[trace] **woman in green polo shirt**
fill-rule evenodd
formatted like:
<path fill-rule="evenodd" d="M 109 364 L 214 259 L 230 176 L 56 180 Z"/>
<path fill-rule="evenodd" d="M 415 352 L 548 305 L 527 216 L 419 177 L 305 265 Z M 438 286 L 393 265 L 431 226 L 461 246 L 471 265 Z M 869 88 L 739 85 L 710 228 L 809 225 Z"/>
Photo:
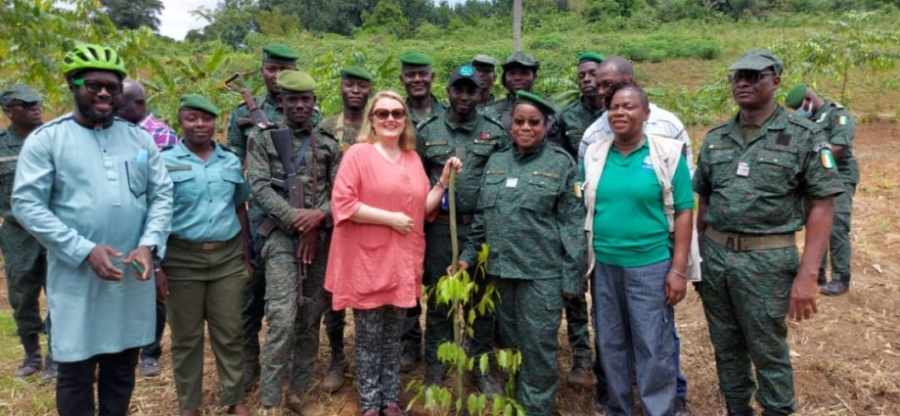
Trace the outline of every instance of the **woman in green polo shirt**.
<path fill-rule="evenodd" d="M 588 212 L 585 224 L 589 232 L 589 259 L 595 258 L 593 277 L 594 320 L 600 360 L 607 379 L 608 407 L 611 414 L 632 415 L 634 411 L 632 395 L 632 368 L 636 367 L 637 383 L 644 416 L 671 415 L 676 395 L 676 367 L 673 357 L 675 339 L 671 327 L 674 316 L 673 306 L 683 298 L 686 290 L 688 253 L 691 240 L 693 196 L 689 169 L 681 152 L 683 143 L 665 138 L 645 135 L 642 128 L 650 113 L 647 95 L 636 84 L 617 84 L 606 96 L 607 113 L 614 138 L 593 143 L 586 152 L 584 161 L 585 203 Z"/>

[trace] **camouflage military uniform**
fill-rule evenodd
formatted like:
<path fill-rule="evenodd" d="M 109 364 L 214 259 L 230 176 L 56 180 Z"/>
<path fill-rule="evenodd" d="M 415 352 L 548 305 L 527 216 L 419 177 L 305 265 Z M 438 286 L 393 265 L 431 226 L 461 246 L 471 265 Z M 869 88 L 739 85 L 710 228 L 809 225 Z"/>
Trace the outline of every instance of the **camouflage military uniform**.
<path fill-rule="evenodd" d="M 500 122 L 506 131 L 509 131 L 511 124 L 511 112 L 515 99 L 515 95 L 509 95 L 506 99 L 498 100 L 491 106 L 483 108 L 484 113 L 490 117 Z M 568 153 L 574 157 L 577 151 L 577 146 L 572 148 L 565 138 L 563 132 L 565 128 L 556 116 L 550 115 L 547 120 L 546 135 L 546 140 L 551 143 L 561 147 Z"/>
<path fill-rule="evenodd" d="M 32 337 L 38 349 L 38 360 L 40 356 L 37 335 L 45 330 L 40 314 L 39 296 L 46 283 L 47 262 L 45 250 L 16 220 L 12 215 L 10 201 L 18 156 L 24 143 L 12 126 L 0 134 L 0 214 L 3 218 L 3 224 L 0 228 L 0 247 L 4 256 L 10 306 L 12 307 L 18 335 L 23 338 L 23 345 L 26 341 L 25 337 Z M 46 324 L 50 325 L 49 315 Z"/>
<path fill-rule="evenodd" d="M 829 248 L 829 256 L 824 256 L 820 267 L 819 284 L 826 284 L 825 272 L 827 268 L 827 260 L 830 256 L 832 268 L 832 280 L 841 280 L 849 284 L 851 273 L 851 245 L 850 236 L 852 205 L 852 201 L 859 178 L 859 171 L 857 162 L 852 153 L 852 141 L 855 135 L 856 125 L 852 114 L 839 104 L 827 101 L 811 119 L 823 129 L 826 139 L 833 145 L 844 146 L 844 152 L 841 158 L 836 158 L 837 166 L 844 192 L 835 197 L 835 214 L 831 232 Z"/>
<path fill-rule="evenodd" d="M 559 373 L 557 360 L 558 346 L 557 336 L 564 300 L 562 293 L 581 293 L 585 290 L 586 252 L 586 238 L 583 229 L 585 212 L 581 202 L 574 193 L 577 172 L 573 159 L 559 147 L 542 143 L 521 152 L 514 148 L 494 154 L 486 165 L 474 222 L 461 259 L 474 266 L 480 244 L 484 241 L 490 246 L 486 272 L 498 291 L 500 297 L 496 317 L 504 345 L 519 349 L 523 357 L 517 381 L 516 399 L 530 416 L 548 416 L 554 413 L 554 403 Z"/>
<path fill-rule="evenodd" d="M 440 101 L 432 94 L 432 106 L 429 113 L 426 117 L 419 117 L 416 112 L 412 109 L 409 98 L 406 103 L 410 110 L 410 120 L 417 131 L 426 122 L 433 119 L 442 117 L 442 116 L 450 106 L 447 103 Z"/>
<path fill-rule="evenodd" d="M 590 365 L 592 354 L 591 342 L 588 327 L 588 316 L 586 296 L 582 294 L 566 301 L 565 313 L 567 324 L 567 332 L 569 344 L 573 351 L 573 355 L 576 362 L 583 361 L 586 365 Z M 581 100 L 577 100 L 565 108 L 560 115 L 560 120 L 566 129 L 564 133 L 565 139 L 571 149 L 578 149 L 585 129 L 595 121 L 604 113 L 605 109 L 594 111 L 588 108 Z"/>
<path fill-rule="evenodd" d="M 485 165 L 492 154 L 510 146 L 501 124 L 477 112 L 471 121 L 461 124 L 455 124 L 449 120 L 449 115 L 445 113 L 442 117 L 434 118 L 424 123 L 417 135 L 417 148 L 431 182 L 435 183 L 440 179 L 444 165 L 449 158 L 457 155 L 458 147 L 466 150 L 461 160 L 465 167 L 456 181 L 456 190 L 459 202 L 457 206 L 457 231 L 460 241 L 464 241 L 470 231 Z M 445 273 L 446 266 L 452 262 L 449 216 L 449 206 L 443 207 L 436 221 L 425 225 L 426 244 L 424 285 L 435 285 Z M 425 362 L 430 373 L 444 370 L 437 357 L 437 347 L 442 341 L 453 341 L 452 320 L 448 318 L 449 305 L 437 305 L 434 296 L 429 296 L 426 318 L 425 347 Z M 474 323 L 471 356 L 492 352 L 493 330 L 493 314 L 478 317 Z M 480 286 L 484 286 L 486 282 L 479 281 Z M 474 305 L 481 299 L 473 299 Z"/>
<path fill-rule="evenodd" d="M 748 403 L 756 388 L 750 369 L 754 364 L 759 387 L 755 399 L 771 414 L 789 414 L 796 410 L 789 350 L 786 340 L 787 326 L 785 321 L 789 305 L 791 288 L 799 266 L 799 255 L 796 247 L 749 250 L 721 245 L 713 240 L 710 234 L 716 232 L 755 236 L 791 234 L 804 228 L 803 202 L 805 198 L 825 198 L 842 192 L 836 170 L 824 168 L 819 152 L 823 152 L 823 134 L 817 126 L 778 107 L 768 120 L 754 132 L 751 126 L 741 126 L 740 115 L 713 129 L 705 136 L 694 178 L 694 191 L 710 200 L 704 219 L 707 228 L 701 240 L 703 282 L 698 286 L 715 351 L 720 390 L 729 404 Z M 749 129 L 746 145 L 741 127 Z"/>
<path fill-rule="evenodd" d="M 297 301 L 297 234 L 285 230 L 296 217 L 294 209 L 289 205 L 286 192 L 272 186 L 271 179 L 284 179 L 286 175 L 272 141 L 270 131 L 254 132 L 250 137 L 256 144 L 248 153 L 248 177 L 253 198 L 263 212 L 278 225 L 266 238 L 261 255 L 266 267 L 265 309 L 268 327 L 264 348 L 261 381 L 262 405 L 275 406 L 282 404 L 282 382 L 290 368 L 290 393 L 302 393 L 307 389 L 311 376 L 312 367 L 319 350 L 319 328 L 323 313 L 331 304 L 331 297 L 323 288 L 332 225 L 330 205 L 331 191 L 342 153 L 336 139 L 321 133 L 311 134 L 311 126 L 300 127 L 289 124 L 285 125 L 292 130 L 295 155 L 302 150 L 303 141 L 314 139 L 314 145 L 308 145 L 298 172 L 305 185 L 305 208 L 323 210 L 327 216 L 318 230 L 319 238 L 315 259 L 308 267 L 307 277 L 302 284 L 303 295 L 307 300 L 300 306 Z M 313 166 L 317 171 L 315 192 L 313 192 Z"/>
<path fill-rule="evenodd" d="M 244 349 L 244 355 L 245 363 L 258 365 L 260 352 L 259 333 L 262 327 L 262 319 L 264 315 L 265 273 L 265 265 L 260 256 L 264 240 L 255 231 L 261 222 L 263 213 L 252 198 L 247 211 L 251 221 L 251 255 L 254 268 L 254 275 L 249 285 L 245 288 L 242 309 Z M 250 110 L 245 103 L 240 103 L 231 114 L 228 124 L 227 137 L 227 145 L 242 161 L 246 159 L 248 148 L 248 140 L 255 127 L 251 125 L 245 125 L 250 118 Z M 270 123 L 281 123 L 284 119 L 283 111 L 271 95 L 267 94 L 255 98 L 255 102 L 265 113 Z M 311 121 L 315 124 L 323 117 L 315 110 Z M 251 380 L 245 380 L 246 384 Z"/>
<path fill-rule="evenodd" d="M 356 143 L 362 122 L 355 124 L 351 124 L 344 122 L 342 113 L 328 118 L 317 124 L 316 128 L 334 137 L 340 143 L 343 152 L 352 145 Z"/>

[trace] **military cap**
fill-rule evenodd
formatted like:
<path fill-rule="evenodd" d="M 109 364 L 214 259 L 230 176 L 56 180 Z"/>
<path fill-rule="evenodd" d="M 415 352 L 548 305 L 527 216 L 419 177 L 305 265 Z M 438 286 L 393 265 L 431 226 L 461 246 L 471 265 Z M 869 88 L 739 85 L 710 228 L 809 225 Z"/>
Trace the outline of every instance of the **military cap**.
<path fill-rule="evenodd" d="M 555 115 L 559 112 L 554 105 L 543 98 L 533 93 L 521 90 L 515 92 L 517 97 L 516 103 L 526 103 L 536 107 L 546 116 L 551 116 Z"/>
<path fill-rule="evenodd" d="M 25 103 L 41 102 L 42 100 L 39 94 L 38 94 L 28 86 L 21 84 L 17 84 L 0 91 L 0 107 L 5 108 L 9 106 L 15 99 Z"/>
<path fill-rule="evenodd" d="M 472 59 L 471 64 L 479 64 L 496 67 L 497 62 L 492 56 L 482 54 L 478 54 Z"/>
<path fill-rule="evenodd" d="M 348 66 L 343 68 L 340 72 L 342 77 L 356 78 L 371 82 L 373 78 L 371 74 L 362 66 Z"/>
<path fill-rule="evenodd" d="M 429 66 L 432 64 L 432 60 L 426 55 L 419 52 L 411 51 L 400 55 L 400 59 L 402 66 Z"/>
<path fill-rule="evenodd" d="M 286 45 L 282 44 L 269 44 L 264 46 L 263 47 L 263 61 L 282 64 L 295 64 L 300 57 L 298 53 Z"/>
<path fill-rule="evenodd" d="M 308 73 L 294 70 L 286 70 L 280 72 L 276 79 L 276 84 L 282 91 L 303 92 L 313 91 L 316 85 L 314 80 Z"/>
<path fill-rule="evenodd" d="M 777 76 L 781 74 L 784 67 L 783 61 L 766 50 L 758 49 L 753 49 L 742 56 L 733 64 L 728 68 L 733 71 L 742 70 L 761 71 L 772 66 Z"/>
<path fill-rule="evenodd" d="M 536 61 L 533 55 L 520 52 L 515 52 L 507 58 L 502 66 L 504 70 L 510 67 L 515 66 L 522 66 L 536 70 L 540 67 L 540 62 Z"/>
<path fill-rule="evenodd" d="M 191 109 L 203 111 L 212 115 L 218 117 L 221 110 L 205 97 L 197 94 L 188 94 L 180 97 L 180 109 Z"/>
<path fill-rule="evenodd" d="M 472 81 L 479 89 L 482 85 L 482 81 L 479 75 L 471 65 L 465 64 L 454 69 L 451 73 L 448 85 L 449 87 L 461 81 Z"/>
<path fill-rule="evenodd" d="M 602 55 L 597 53 L 589 52 L 584 52 L 579 55 L 577 59 L 579 65 L 586 61 L 592 61 L 598 63 L 602 63 L 606 58 Z"/>
<path fill-rule="evenodd" d="M 789 108 L 798 108 L 802 104 L 806 97 L 808 86 L 804 83 L 800 83 L 789 90 L 785 99 L 785 105 Z"/>

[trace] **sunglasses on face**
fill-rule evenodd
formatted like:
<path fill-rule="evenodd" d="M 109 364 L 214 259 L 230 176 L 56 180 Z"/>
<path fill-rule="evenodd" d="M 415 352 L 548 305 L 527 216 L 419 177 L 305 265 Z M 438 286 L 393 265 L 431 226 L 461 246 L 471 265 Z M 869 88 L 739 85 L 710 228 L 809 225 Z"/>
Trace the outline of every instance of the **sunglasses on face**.
<path fill-rule="evenodd" d="M 738 83 L 742 78 L 750 84 L 756 84 L 769 75 L 775 75 L 775 73 L 771 71 L 762 71 L 742 70 L 738 70 L 728 75 L 728 79 L 730 83 L 734 84 Z"/>
<path fill-rule="evenodd" d="M 122 93 L 123 89 L 123 84 L 118 82 L 110 83 L 105 83 L 98 81 L 79 79 L 73 80 L 73 85 L 79 86 L 83 86 L 90 92 L 94 94 L 100 93 L 104 89 L 111 95 L 118 95 Z"/>
<path fill-rule="evenodd" d="M 40 101 L 30 102 L 23 102 L 19 101 L 11 104 L 7 107 L 18 107 L 24 110 L 29 110 L 40 106 L 41 102 Z"/>
<path fill-rule="evenodd" d="M 383 109 L 378 109 L 373 112 L 373 116 L 379 120 L 387 120 L 389 116 L 396 120 L 400 120 L 405 118 L 406 114 L 405 110 L 401 109 L 395 109 L 391 110 Z"/>

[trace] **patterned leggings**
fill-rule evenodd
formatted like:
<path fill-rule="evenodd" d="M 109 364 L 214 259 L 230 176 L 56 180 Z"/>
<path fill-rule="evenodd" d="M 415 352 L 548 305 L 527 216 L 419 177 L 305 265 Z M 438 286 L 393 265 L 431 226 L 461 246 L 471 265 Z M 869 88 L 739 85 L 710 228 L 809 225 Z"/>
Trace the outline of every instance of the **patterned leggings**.
<path fill-rule="evenodd" d="M 353 313 L 355 324 L 355 367 L 360 404 L 360 408 L 364 412 L 369 409 L 379 410 L 390 403 L 399 401 L 401 341 L 406 310 L 392 306 L 384 306 L 367 310 L 355 309 Z"/>

